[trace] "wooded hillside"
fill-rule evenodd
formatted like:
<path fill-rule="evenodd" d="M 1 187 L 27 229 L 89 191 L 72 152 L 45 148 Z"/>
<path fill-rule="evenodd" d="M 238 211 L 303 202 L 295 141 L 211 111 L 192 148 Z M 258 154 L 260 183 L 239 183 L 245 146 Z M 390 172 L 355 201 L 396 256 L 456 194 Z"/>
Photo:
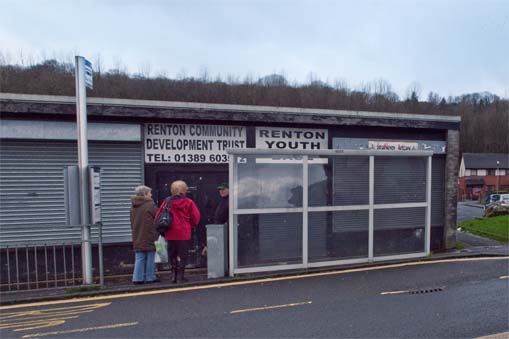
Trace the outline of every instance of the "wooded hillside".
<path fill-rule="evenodd" d="M 509 153 L 509 101 L 487 92 L 467 94 L 456 97 L 445 98 L 430 92 L 425 101 L 419 98 L 416 90 L 409 93 L 408 98 L 401 99 L 393 92 L 389 83 L 381 80 L 367 84 L 362 90 L 352 90 L 340 82 L 333 85 L 315 79 L 306 84 L 289 84 L 283 76 L 274 74 L 258 79 L 247 78 L 242 80 L 233 77 L 210 79 L 206 74 L 200 78 L 188 78 L 170 79 L 166 77 L 151 77 L 139 75 L 130 75 L 118 70 L 94 73 L 94 90 L 87 92 L 90 97 L 120 98 L 177 101 L 274 106 L 332 109 L 448 115 L 458 115 L 462 116 L 461 139 L 461 151 L 476 153 L 482 152 L 499 153 Z M 49 59 L 42 63 L 26 67 L 11 65 L 0 65 L 0 92 L 17 93 L 73 96 L 75 92 L 74 65 Z"/>

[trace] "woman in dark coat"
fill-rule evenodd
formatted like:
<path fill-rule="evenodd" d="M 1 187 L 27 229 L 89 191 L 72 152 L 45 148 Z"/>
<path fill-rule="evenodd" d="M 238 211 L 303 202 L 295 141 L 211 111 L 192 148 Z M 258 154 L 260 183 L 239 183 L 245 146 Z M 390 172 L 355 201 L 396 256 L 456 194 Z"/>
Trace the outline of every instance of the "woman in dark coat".
<path fill-rule="evenodd" d="M 172 216 L 172 222 L 169 229 L 165 234 L 165 239 L 168 240 L 169 256 L 171 261 L 173 277 L 171 281 L 175 283 L 179 281 L 185 282 L 184 274 L 189 250 L 192 228 L 196 227 L 200 220 L 200 213 L 195 203 L 190 199 L 185 196 L 188 189 L 187 184 L 183 181 L 178 180 L 171 184 L 171 197 L 164 200 L 156 214 L 156 219 L 168 202 Z"/>
<path fill-rule="evenodd" d="M 155 265 L 154 261 L 155 253 L 155 248 L 154 243 L 157 239 L 159 235 L 154 224 L 154 218 L 157 211 L 157 207 L 152 199 L 152 195 L 151 188 L 142 185 L 135 188 L 136 195 L 131 198 L 132 203 L 130 215 L 131 221 L 133 244 L 133 248 L 135 252 L 135 262 L 132 280 L 134 284 L 141 284 L 145 282 L 150 283 L 160 281 L 156 278 L 155 271 Z"/>

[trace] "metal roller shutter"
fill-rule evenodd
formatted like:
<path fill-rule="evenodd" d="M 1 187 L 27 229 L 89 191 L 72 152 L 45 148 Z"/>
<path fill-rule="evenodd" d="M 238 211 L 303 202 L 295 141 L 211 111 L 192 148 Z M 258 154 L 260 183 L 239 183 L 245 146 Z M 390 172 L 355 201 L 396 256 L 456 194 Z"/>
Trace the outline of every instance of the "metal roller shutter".
<path fill-rule="evenodd" d="M 444 223 L 445 213 L 445 204 L 444 200 L 445 192 L 445 156 L 434 156 L 432 159 L 432 176 L 431 199 L 431 227 L 443 227 Z"/>
<path fill-rule="evenodd" d="M 418 157 L 414 158 L 408 157 L 389 157 L 375 156 L 374 200 L 374 204 L 426 202 L 426 168 L 427 159 L 424 157 Z"/>
<path fill-rule="evenodd" d="M 0 144 L 0 241 L 1 245 L 30 242 L 48 242 L 80 239 L 80 230 L 67 228 L 64 195 L 64 181 L 63 170 L 65 166 L 77 165 L 77 149 L 76 142 L 20 141 L 9 141 L 3 140 Z M 135 186 L 142 183 L 143 164 L 141 143 L 125 143 L 89 142 L 89 162 L 91 166 L 99 166 L 102 170 L 101 196 L 103 207 L 104 241 L 108 243 L 131 241 L 129 214 L 129 198 Z"/>
<path fill-rule="evenodd" d="M 334 157 L 334 174 L 333 178 L 334 182 L 334 186 L 333 205 L 365 205 L 369 204 L 369 157 L 365 156 L 362 157 L 358 156 L 342 156 L 340 157 Z"/>
<path fill-rule="evenodd" d="M 97 143 L 89 145 L 90 161 L 91 166 L 101 166 L 101 184 L 102 216 L 104 228 L 103 233 L 106 242 L 120 242 L 131 241 L 130 210 L 130 197 L 133 195 L 135 187 L 143 183 L 143 159 L 142 155 L 141 144 L 137 143 Z"/>
<path fill-rule="evenodd" d="M 302 213 L 275 214 L 263 214 L 259 215 L 259 223 L 258 227 L 259 241 L 259 250 L 258 259 L 263 262 L 267 262 L 281 260 L 301 260 L 302 256 Z"/>
<path fill-rule="evenodd" d="M 431 249 L 434 250 L 443 248 L 443 235 L 445 216 L 445 203 L 444 199 L 445 195 L 445 156 L 433 156 L 432 163 L 431 211 Z"/>

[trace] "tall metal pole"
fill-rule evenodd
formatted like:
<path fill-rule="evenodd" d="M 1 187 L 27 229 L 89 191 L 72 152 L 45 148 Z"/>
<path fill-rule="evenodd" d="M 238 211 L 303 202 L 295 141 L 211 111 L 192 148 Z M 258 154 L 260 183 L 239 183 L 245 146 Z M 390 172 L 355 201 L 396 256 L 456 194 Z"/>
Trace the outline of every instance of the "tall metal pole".
<path fill-rule="evenodd" d="M 88 171 L 88 147 L 87 124 L 86 90 L 85 83 L 85 59 L 80 56 L 76 56 L 76 104 L 77 116 L 78 138 L 78 163 L 80 190 L 80 220 L 82 227 L 81 233 L 82 239 L 82 262 L 83 284 L 92 284 L 92 261 L 90 237 L 90 227 L 89 194 Z"/>
<path fill-rule="evenodd" d="M 500 177 L 500 172 L 499 165 L 500 167 L 500 162 L 501 161 L 497 160 L 497 169 L 495 174 L 496 176 L 497 181 L 497 185 L 496 190 L 497 188 L 497 194 L 499 194 L 499 189 L 500 183 L 499 185 Z"/>

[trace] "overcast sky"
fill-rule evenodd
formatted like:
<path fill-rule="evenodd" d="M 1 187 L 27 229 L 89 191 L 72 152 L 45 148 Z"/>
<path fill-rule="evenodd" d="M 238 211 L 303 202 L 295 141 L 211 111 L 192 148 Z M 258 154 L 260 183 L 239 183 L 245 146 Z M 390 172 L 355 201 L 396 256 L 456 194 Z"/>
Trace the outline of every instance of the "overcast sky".
<path fill-rule="evenodd" d="M 95 63 L 100 55 L 104 70 L 123 64 L 130 73 L 150 71 L 151 76 L 163 74 L 173 78 L 179 76 L 201 76 L 205 69 L 211 77 L 233 75 L 242 79 L 249 75 L 255 78 L 273 73 L 282 73 L 290 82 L 307 83 L 312 76 L 333 84 L 337 80 L 343 81 L 352 89 L 359 89 L 366 83 L 380 79 L 388 81 L 396 93 L 404 98 L 409 87 L 416 83 L 421 90 L 420 98 L 425 100 L 430 90 L 445 96 L 476 92 L 489 91 L 505 98 L 509 97 L 509 0 L 480 0 L 304 1 L 247 1 L 189 1 L 121 1 L 93 0 L 83 1 L 61 0 L 0 0 L 0 54 L 8 63 L 19 63 L 22 55 L 24 59 L 56 58 L 70 60 L 78 53 Z"/>

